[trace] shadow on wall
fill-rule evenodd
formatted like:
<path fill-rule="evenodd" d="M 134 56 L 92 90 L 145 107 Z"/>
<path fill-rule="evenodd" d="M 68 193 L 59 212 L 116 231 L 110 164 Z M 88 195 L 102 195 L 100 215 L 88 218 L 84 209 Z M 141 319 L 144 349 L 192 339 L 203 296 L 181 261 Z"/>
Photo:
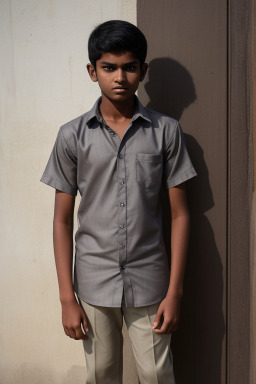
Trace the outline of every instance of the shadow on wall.
<path fill-rule="evenodd" d="M 172 347 L 174 358 L 174 368 L 176 380 L 176 384 L 221 384 L 221 371 L 222 345 L 225 332 L 225 326 L 222 308 L 223 304 L 223 280 L 221 259 L 216 244 L 213 230 L 209 221 L 205 214 L 208 210 L 214 207 L 214 203 L 207 166 L 205 162 L 203 150 L 192 135 L 185 134 L 186 143 L 192 161 L 197 172 L 198 176 L 187 182 L 188 197 L 191 216 L 191 236 L 184 283 L 184 292 L 181 310 L 181 317 L 178 331 L 173 334 L 172 341 Z M 191 75 L 181 64 L 170 58 L 158 58 L 150 61 L 149 68 L 148 81 L 145 85 L 145 89 L 150 99 L 147 107 L 154 109 L 180 120 L 184 109 L 196 100 L 196 90 Z M 164 236 L 168 255 L 170 255 L 170 210 L 168 196 L 168 191 L 162 188 L 160 193 L 161 203 L 163 207 L 163 214 Z"/>
<path fill-rule="evenodd" d="M 156 58 L 149 63 L 148 76 L 148 81 L 144 86 L 150 100 L 147 106 L 160 112 L 168 115 L 180 121 L 180 119 L 185 108 L 186 108 L 196 100 L 196 96 L 195 87 L 190 73 L 181 65 L 176 61 L 170 58 Z"/>

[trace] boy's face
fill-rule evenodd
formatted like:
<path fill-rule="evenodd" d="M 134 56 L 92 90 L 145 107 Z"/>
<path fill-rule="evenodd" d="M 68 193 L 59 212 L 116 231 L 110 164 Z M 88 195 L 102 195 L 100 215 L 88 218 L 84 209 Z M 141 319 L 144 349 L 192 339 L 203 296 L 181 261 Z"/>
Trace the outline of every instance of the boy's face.
<path fill-rule="evenodd" d="M 113 102 L 122 102 L 134 96 L 140 82 L 144 79 L 147 69 L 147 63 L 144 63 L 141 68 L 140 62 L 132 52 L 128 51 L 123 52 L 103 53 L 100 59 L 96 63 L 96 69 L 90 64 L 86 65 L 91 78 L 94 82 L 98 82 L 102 93 L 102 97 L 106 97 Z"/>

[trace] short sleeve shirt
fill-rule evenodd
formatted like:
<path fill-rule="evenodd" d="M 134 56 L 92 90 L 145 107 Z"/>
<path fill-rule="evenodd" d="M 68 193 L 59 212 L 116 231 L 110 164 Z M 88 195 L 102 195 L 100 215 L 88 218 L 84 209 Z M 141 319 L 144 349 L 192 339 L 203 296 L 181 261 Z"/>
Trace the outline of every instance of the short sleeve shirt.
<path fill-rule="evenodd" d="M 79 190 L 81 199 L 78 211 L 78 227 L 75 237 L 74 291 L 81 299 L 90 304 L 108 307 L 121 307 L 122 296 L 124 292 L 126 307 L 133 307 L 151 305 L 164 299 L 169 286 L 170 273 L 168 265 L 168 259 L 163 239 L 161 206 L 159 196 L 161 185 L 166 189 L 174 187 L 195 176 L 196 172 L 191 162 L 185 145 L 184 138 L 179 122 L 172 118 L 142 106 L 136 95 L 135 111 L 132 119 L 121 140 L 119 135 L 105 123 L 99 111 L 100 97 L 90 111 L 60 127 L 52 152 L 40 181 L 68 194 L 76 196 Z"/>

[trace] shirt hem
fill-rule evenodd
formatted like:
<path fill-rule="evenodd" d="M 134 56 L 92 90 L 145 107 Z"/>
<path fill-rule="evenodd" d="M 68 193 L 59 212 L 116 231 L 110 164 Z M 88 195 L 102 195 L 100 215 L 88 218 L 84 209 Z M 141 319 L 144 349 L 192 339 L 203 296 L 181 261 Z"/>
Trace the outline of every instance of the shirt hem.
<path fill-rule="evenodd" d="M 102 304 L 97 301 L 86 298 L 75 291 L 75 292 L 80 300 L 88 304 L 95 306 L 111 308 L 121 308 L 121 305 L 110 305 Z M 162 299 L 163 301 L 166 295 L 164 295 L 164 297 L 160 299 L 154 300 L 153 302 L 149 302 L 145 304 L 137 305 L 136 304 L 127 306 L 125 307 L 129 308 L 134 308 L 150 306 L 159 303 L 161 303 Z"/>

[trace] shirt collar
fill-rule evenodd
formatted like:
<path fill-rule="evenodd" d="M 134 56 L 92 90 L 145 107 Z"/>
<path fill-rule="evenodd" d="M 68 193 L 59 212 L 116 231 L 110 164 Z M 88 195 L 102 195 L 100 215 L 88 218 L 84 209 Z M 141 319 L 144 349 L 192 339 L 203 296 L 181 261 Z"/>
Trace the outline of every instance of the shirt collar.
<path fill-rule="evenodd" d="M 146 108 L 142 105 L 139 99 L 135 94 L 135 109 L 134 114 L 132 118 L 132 122 L 138 119 L 139 117 L 152 123 L 152 121 L 148 113 Z M 101 102 L 102 97 L 99 97 L 96 101 L 91 110 L 88 112 L 87 117 L 87 122 L 91 121 L 94 117 L 95 118 L 101 123 L 105 122 L 104 121 L 100 111 L 99 106 Z"/>

